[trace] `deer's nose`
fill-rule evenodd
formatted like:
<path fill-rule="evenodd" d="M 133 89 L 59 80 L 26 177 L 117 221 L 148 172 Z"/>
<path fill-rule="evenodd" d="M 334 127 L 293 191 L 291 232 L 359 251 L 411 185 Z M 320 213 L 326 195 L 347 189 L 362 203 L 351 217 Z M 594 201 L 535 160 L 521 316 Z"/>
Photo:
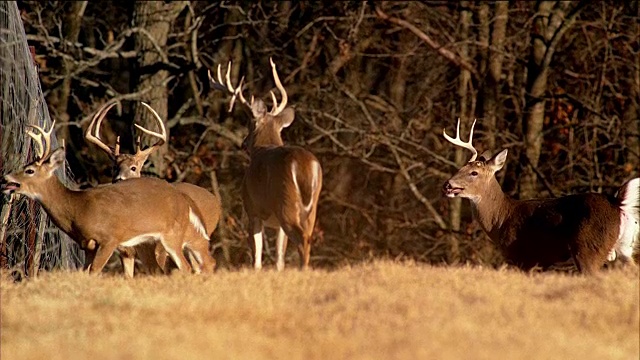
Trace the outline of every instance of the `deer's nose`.
<path fill-rule="evenodd" d="M 446 181 L 443 185 L 443 190 L 449 190 L 453 188 L 453 187 L 449 181 Z"/>

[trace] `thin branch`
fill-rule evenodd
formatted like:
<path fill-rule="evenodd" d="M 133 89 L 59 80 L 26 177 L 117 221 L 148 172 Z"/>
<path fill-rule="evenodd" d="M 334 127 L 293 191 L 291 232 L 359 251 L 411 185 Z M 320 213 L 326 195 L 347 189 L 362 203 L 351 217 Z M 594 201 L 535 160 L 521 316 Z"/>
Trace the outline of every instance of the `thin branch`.
<path fill-rule="evenodd" d="M 435 50 L 442 56 L 454 64 L 467 70 L 474 75 L 475 78 L 479 77 L 478 73 L 474 66 L 470 64 L 450 50 L 444 47 L 439 44 L 425 33 L 414 25 L 405 20 L 390 16 L 383 12 L 379 6 L 376 6 L 375 10 L 379 18 L 401 26 L 409 30 Z"/>

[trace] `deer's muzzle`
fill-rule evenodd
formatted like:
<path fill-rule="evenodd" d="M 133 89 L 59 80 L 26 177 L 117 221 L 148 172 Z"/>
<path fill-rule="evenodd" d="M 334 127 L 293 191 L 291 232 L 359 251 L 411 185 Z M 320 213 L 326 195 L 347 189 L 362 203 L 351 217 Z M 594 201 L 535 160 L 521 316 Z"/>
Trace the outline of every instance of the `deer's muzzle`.
<path fill-rule="evenodd" d="M 454 186 L 450 181 L 446 181 L 443 186 L 443 194 L 448 197 L 455 197 L 465 189 L 463 188 Z"/>

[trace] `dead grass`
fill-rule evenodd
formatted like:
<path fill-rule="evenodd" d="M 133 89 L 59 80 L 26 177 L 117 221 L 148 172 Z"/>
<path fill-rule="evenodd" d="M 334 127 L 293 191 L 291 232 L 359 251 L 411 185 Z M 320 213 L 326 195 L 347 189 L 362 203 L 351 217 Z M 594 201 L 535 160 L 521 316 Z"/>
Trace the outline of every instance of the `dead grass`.
<path fill-rule="evenodd" d="M 31 281 L 16 284 L 1 279 L 1 359 L 126 359 L 142 358 L 165 359 L 452 359 L 637 359 L 639 355 L 639 285 L 637 272 L 610 271 L 591 277 L 550 274 L 531 274 L 475 268 L 449 268 L 403 263 L 377 262 L 371 264 L 331 271 L 254 271 L 220 272 L 211 276 L 176 275 L 169 277 L 141 277 L 131 280 L 109 276 L 95 278 L 83 273 L 49 273 Z"/>

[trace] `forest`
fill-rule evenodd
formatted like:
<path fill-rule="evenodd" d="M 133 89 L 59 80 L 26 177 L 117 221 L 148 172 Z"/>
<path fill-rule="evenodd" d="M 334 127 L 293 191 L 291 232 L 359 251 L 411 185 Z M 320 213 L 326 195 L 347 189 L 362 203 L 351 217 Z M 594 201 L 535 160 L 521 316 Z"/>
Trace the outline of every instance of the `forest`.
<path fill-rule="evenodd" d="M 109 157 L 83 137 L 94 114 L 107 102 L 118 101 L 102 125 L 102 140 L 113 145 L 119 136 L 123 152 L 133 152 L 137 132 L 134 122 L 154 130 L 156 123 L 140 101 L 148 103 L 164 121 L 170 139 L 148 159 L 143 175 L 196 184 L 220 195 L 224 212 L 214 238 L 214 256 L 221 266 L 233 268 L 250 264 L 247 222 L 239 189 L 249 158 L 242 147 L 251 115 L 239 105 L 229 112 L 229 94 L 214 88 L 207 75 L 232 62 L 231 83 L 238 84 L 243 78 L 245 91 L 270 104 L 269 92 L 275 88 L 269 59 L 276 64 L 296 120 L 281 133 L 286 144 L 305 147 L 319 158 L 324 178 L 311 257 L 312 267 L 332 267 L 380 258 L 403 259 L 431 263 L 500 265 L 500 255 L 473 217 L 468 202 L 442 196 L 442 186 L 469 158 L 469 153 L 448 143 L 442 136 L 443 129 L 453 135 L 459 118 L 465 135 L 476 118 L 474 144 L 481 152 L 508 149 L 507 165 L 496 175 L 505 192 L 518 200 L 597 191 L 612 195 L 627 180 L 640 174 L 640 10 L 638 1 L 580 1 L 404 1 L 213 1 L 19 1 L 18 6 L 58 139 L 64 139 L 71 174 L 80 188 L 111 182 L 112 169 Z M 274 245 L 266 245 L 266 261 L 273 262 Z M 155 141 L 142 135 L 144 147 Z"/>

